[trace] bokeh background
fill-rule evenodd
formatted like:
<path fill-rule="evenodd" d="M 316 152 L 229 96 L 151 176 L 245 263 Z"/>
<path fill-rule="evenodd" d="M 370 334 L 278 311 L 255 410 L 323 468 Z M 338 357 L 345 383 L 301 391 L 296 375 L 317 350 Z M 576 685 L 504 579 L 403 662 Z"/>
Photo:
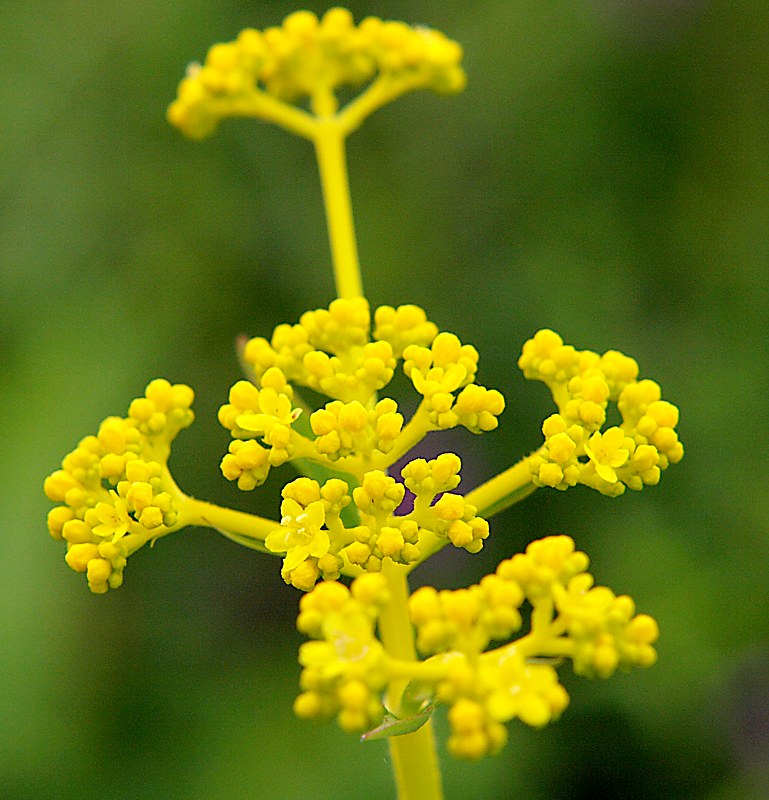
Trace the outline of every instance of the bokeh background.
<path fill-rule="evenodd" d="M 350 3 L 357 19 L 369 13 L 438 27 L 465 45 L 469 86 L 460 97 L 413 95 L 378 113 L 350 140 L 350 171 L 367 292 L 373 304 L 420 302 L 436 322 L 481 350 L 481 382 L 503 390 L 509 402 L 498 432 L 480 438 L 458 434 L 470 487 L 538 445 L 540 421 L 552 410 L 545 387 L 525 381 L 515 367 L 520 345 L 540 327 L 551 326 L 579 348 L 624 350 L 681 410 L 686 457 L 657 487 L 612 501 L 586 489 L 540 492 L 493 520 L 494 538 L 479 556 L 443 555 L 414 576 L 444 587 L 467 585 L 540 535 L 566 531 L 591 555 L 598 580 L 632 596 L 661 623 L 660 662 L 654 669 L 594 682 L 564 678 L 573 702 L 561 721 L 539 732 L 512 723 L 507 749 L 480 764 L 452 763 L 441 746 L 448 798 L 757 800 L 769 796 L 769 511 L 766 404 L 769 393 L 769 4 L 759 0 L 526 0 Z M 289 2 L 122 0 L 93 3 L 34 1 L 0 6 L 0 796 L 6 800 L 89 798 L 392 798 L 386 745 L 361 745 L 335 728 L 298 722 L 289 711 L 297 686 L 296 592 L 281 584 L 276 560 L 240 548 L 211 531 L 187 530 L 131 557 L 121 590 L 92 597 L 46 532 L 42 479 L 78 441 L 160 375 L 195 386 L 198 422 L 178 439 L 171 464 L 181 486 L 191 494 L 245 509 L 276 513 L 279 484 L 245 496 L 221 478 L 217 466 L 229 439 L 214 417 L 238 371 L 233 344 L 237 333 L 262 334 L 333 297 L 320 195 L 310 145 L 261 124 L 230 121 L 213 140 L 192 144 L 166 125 L 163 114 L 186 64 L 245 27 L 276 24 L 295 7 Z"/>

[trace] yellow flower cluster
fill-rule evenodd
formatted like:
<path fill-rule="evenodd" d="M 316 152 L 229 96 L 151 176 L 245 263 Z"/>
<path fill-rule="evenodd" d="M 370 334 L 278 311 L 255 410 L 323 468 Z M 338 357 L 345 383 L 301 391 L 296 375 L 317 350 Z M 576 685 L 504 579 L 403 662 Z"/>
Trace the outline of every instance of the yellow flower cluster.
<path fill-rule="evenodd" d="M 358 399 L 348 403 L 333 401 L 312 414 L 310 420 L 312 431 L 316 434 L 315 449 L 333 461 L 349 456 L 357 452 L 372 452 L 376 450 L 386 455 L 392 450 L 395 442 L 402 431 L 403 417 L 397 410 L 397 403 L 388 397 L 377 402 L 373 409 L 367 409 Z"/>
<path fill-rule="evenodd" d="M 384 648 L 375 636 L 375 627 L 379 612 L 388 600 L 387 582 L 382 575 L 366 574 L 355 579 L 350 589 L 337 582 L 321 583 L 301 600 L 297 628 L 315 640 L 305 643 L 300 647 L 299 660 L 303 668 L 300 680 L 302 691 L 294 703 L 295 714 L 303 718 L 331 718 L 335 716 L 343 729 L 351 732 L 369 729 L 381 720 L 384 710 L 380 699 L 388 678 Z"/>
<path fill-rule="evenodd" d="M 370 342 L 370 313 L 367 301 L 363 298 L 333 300 L 329 308 L 305 312 L 297 325 L 282 324 L 276 328 L 270 341 L 260 337 L 252 339 L 246 345 L 243 356 L 247 364 L 252 367 L 257 382 L 261 382 L 264 374 L 271 366 L 281 370 L 289 382 L 305 386 L 315 391 L 345 403 L 356 401 L 366 405 L 373 395 L 389 383 L 397 363 L 392 344 L 387 339 L 376 337 Z M 423 324 L 426 320 L 414 319 L 413 336 L 435 335 L 432 328 Z M 410 306 L 402 316 L 409 317 Z"/>
<path fill-rule="evenodd" d="M 477 351 L 450 333 L 441 333 L 418 306 L 380 307 L 375 311 L 373 331 L 368 302 L 362 298 L 334 300 L 328 308 L 305 312 L 297 325 L 278 325 L 270 341 L 259 336 L 247 342 L 243 355 L 254 381 L 240 381 L 232 387 L 228 403 L 220 408 L 219 419 L 235 438 L 221 464 L 223 474 L 243 489 L 251 489 L 265 481 L 270 467 L 301 457 L 359 478 L 372 469 L 385 470 L 430 431 L 463 426 L 476 433 L 494 429 L 505 402 L 501 394 L 474 383 L 478 359 Z M 399 359 L 403 359 L 403 368 L 423 398 L 417 410 L 407 425 L 394 399 L 376 397 L 393 377 Z M 309 430 L 301 434 L 294 424 L 302 413 L 295 390 L 300 385 L 333 399 L 309 415 Z"/>
<path fill-rule="evenodd" d="M 500 564 L 496 572 L 502 579 L 515 582 L 520 586 L 531 603 L 535 604 L 543 597 L 548 598 L 552 593 L 554 584 L 565 585 L 578 574 L 585 573 L 589 565 L 589 558 L 584 552 L 575 550 L 574 540 L 567 536 L 552 536 L 529 544 L 524 554 L 518 554 Z"/>
<path fill-rule="evenodd" d="M 531 543 L 524 554 L 519 554 L 498 565 L 497 574 L 500 578 L 518 583 L 533 608 L 531 639 L 540 650 L 539 655 L 568 657 L 574 662 L 575 673 L 608 678 L 619 668 L 648 667 L 656 662 L 657 655 L 653 645 L 659 634 L 656 622 L 648 615 L 636 615 L 633 600 L 627 596 L 616 596 L 608 587 L 595 587 L 592 575 L 586 572 L 589 563 L 587 555 L 574 549 L 574 542 L 569 536 L 554 536 Z M 542 642 L 546 635 L 552 638 L 551 644 L 542 650 Z M 524 648 L 524 642 L 517 642 L 518 649 Z"/>
<path fill-rule="evenodd" d="M 412 344 L 404 350 L 404 371 L 413 383 L 415 388 L 423 397 L 423 409 L 430 421 L 436 428 L 447 429 L 461 425 L 476 433 L 493 430 L 498 426 L 497 416 L 504 410 L 504 397 L 496 390 L 488 390 L 473 382 L 477 368 L 478 354 L 474 347 L 462 344 L 455 335 L 443 332 L 436 336 L 429 348 Z"/>
<path fill-rule="evenodd" d="M 497 753 L 507 741 L 506 723 L 516 718 L 533 727 L 540 727 L 558 718 L 569 703 L 568 693 L 559 682 L 555 668 L 548 664 L 532 663 L 510 646 L 509 650 L 502 649 L 487 653 L 474 664 L 464 655 L 455 655 L 448 660 L 449 667 L 446 679 L 437 686 L 437 699 L 449 706 L 448 717 L 451 731 L 447 744 L 449 751 L 456 757 L 474 760 Z"/>
<path fill-rule="evenodd" d="M 507 739 L 503 723 L 517 717 L 529 725 L 540 726 L 559 716 L 569 701 L 552 665 L 533 661 L 542 658 L 571 658 L 576 673 L 608 678 L 618 667 L 649 666 L 657 660 L 653 644 L 659 634 L 655 621 L 647 615 L 634 616 L 635 608 L 630 597 L 616 597 L 607 587 L 593 587 L 593 577 L 586 572 L 588 557 L 574 548 L 573 540 L 565 536 L 555 536 L 532 542 L 525 552 L 501 563 L 496 572 L 468 589 L 438 592 L 425 586 L 410 597 L 410 615 L 417 629 L 419 650 L 446 665 L 446 675 L 436 684 L 437 699 L 451 706 L 449 716 L 452 732 L 448 745 L 453 754 L 473 759 L 497 751 Z M 508 639 L 521 625 L 521 608 L 526 599 L 531 606 L 531 632 L 511 643 L 484 653 L 490 641 Z"/>
<path fill-rule="evenodd" d="M 350 503 L 347 483 L 338 479 L 331 479 L 321 488 L 317 482 L 306 477 L 296 479 L 282 489 L 283 500 L 281 506 L 281 526 L 266 537 L 265 546 L 274 553 L 286 553 L 281 573 L 285 581 L 308 592 L 321 575 L 325 580 L 334 580 L 339 577 L 339 570 L 343 563 L 339 553 L 350 540 L 340 518 L 341 510 Z"/>
<path fill-rule="evenodd" d="M 318 579 L 337 580 L 344 565 L 354 565 L 372 573 L 380 572 L 385 557 L 404 565 L 415 564 L 441 540 L 449 539 L 454 545 L 477 553 L 489 533 L 488 522 L 475 515 L 475 508 L 458 495 L 447 492 L 459 483 L 460 460 L 455 454 L 443 454 L 431 462 L 416 458 L 402 469 L 403 484 L 379 470 L 365 472 L 360 486 L 351 489 L 343 479 L 331 478 L 322 485 L 307 477 L 299 478 L 284 486 L 281 510 L 281 525 L 266 537 L 265 544 L 272 552 L 285 554 L 281 575 L 285 581 L 304 591 L 310 591 Z M 406 514 L 395 514 L 404 499 L 406 486 L 415 494 L 414 510 Z M 341 518 L 342 510 L 352 504 L 360 523 L 347 528 Z M 440 492 L 442 496 L 437 502 L 433 502 Z"/>
<path fill-rule="evenodd" d="M 495 574 L 484 576 L 480 584 L 453 591 L 445 590 L 440 591 L 426 585 L 410 596 L 410 612 L 412 621 L 417 629 L 417 646 L 421 653 L 428 655 L 455 650 L 465 653 L 478 654 L 485 650 L 491 640 L 503 640 L 509 638 L 521 625 L 521 615 L 519 609 L 525 598 L 520 586 Z"/>
<path fill-rule="evenodd" d="M 648 667 L 656 661 L 654 645 L 659 633 L 655 620 L 646 615 L 636 615 L 632 599 L 593 585 L 586 554 L 576 550 L 571 537 L 553 536 L 531 543 L 525 552 L 507 560 L 477 585 L 454 591 L 423 587 L 409 597 L 410 618 L 416 629 L 418 650 L 429 658 L 421 662 L 402 662 L 384 655 L 374 635 L 373 623 L 387 600 L 384 578 L 370 574 L 354 580 L 351 591 L 337 583 L 321 583 L 302 599 L 299 629 L 321 641 L 304 644 L 300 659 L 305 668 L 302 678 L 303 695 L 297 699 L 297 712 L 306 717 L 327 717 L 338 713 L 344 728 L 357 730 L 367 723 L 376 723 L 382 709 L 373 696 L 395 675 L 409 674 L 422 688 L 432 686 L 433 699 L 447 705 L 451 733 L 447 747 L 456 756 L 473 759 L 497 752 L 507 740 L 506 723 L 515 718 L 538 728 L 557 718 L 569 704 L 568 694 L 559 682 L 555 664 L 569 658 L 578 674 L 607 678 L 618 668 Z M 522 627 L 522 608 L 530 606 L 530 631 L 518 639 L 488 650 L 490 643 L 507 641 Z M 355 725 L 351 724 L 347 696 L 354 696 Z M 349 682 L 354 680 L 355 690 L 344 691 Z"/>
<path fill-rule="evenodd" d="M 218 418 L 222 425 L 231 430 L 234 436 L 241 437 L 231 442 L 228 453 L 221 463 L 222 473 L 230 480 L 236 480 L 240 489 L 250 490 L 263 483 L 271 466 L 278 466 L 286 462 L 292 455 L 291 438 L 291 426 L 301 412 L 292 408 L 293 391 L 280 370 L 271 368 L 262 377 L 260 390 L 248 381 L 242 380 L 233 385 L 229 394 L 229 403 L 222 406 L 219 410 Z M 255 436 L 259 437 L 266 447 L 257 443 Z"/>
<path fill-rule="evenodd" d="M 369 92 L 376 87 L 376 107 L 408 91 L 424 88 L 444 93 L 459 92 L 465 85 L 465 75 L 460 64 L 462 57 L 461 47 L 438 31 L 369 17 L 356 26 L 350 11 L 333 7 L 320 18 L 308 11 L 296 12 L 285 18 L 282 26 L 259 31 L 250 28 L 242 31 L 234 42 L 216 44 L 210 49 L 203 65 L 193 64 L 180 84 L 177 98 L 168 109 L 168 120 L 189 137 L 199 139 L 213 134 L 221 118 L 244 115 L 278 121 L 274 103 L 300 103 L 309 97 L 312 112 L 320 116 L 336 113 L 338 105 L 336 94 L 341 87 L 370 85 Z M 295 132 L 304 133 L 301 124 Z"/>
<path fill-rule="evenodd" d="M 424 529 L 431 531 L 440 537 L 446 537 L 457 547 L 461 547 L 472 553 L 479 552 L 489 534 L 488 521 L 476 515 L 476 507 L 457 494 L 450 492 L 460 483 L 459 474 L 462 462 L 455 453 L 444 453 L 429 462 L 423 459 L 416 459 L 408 463 L 402 471 L 405 486 L 415 495 L 414 507 L 410 516 Z M 443 495 L 436 501 L 439 494 Z"/>
<path fill-rule="evenodd" d="M 683 447 L 675 430 L 679 415 L 678 408 L 661 398 L 660 386 L 650 379 L 638 380 L 638 366 L 634 360 L 616 351 L 609 351 L 601 355 L 588 350 L 580 351 L 567 344 L 553 331 L 545 329 L 540 331 L 524 345 L 519 365 L 527 378 L 540 380 L 548 385 L 559 410 L 543 422 L 544 445 L 528 459 L 535 485 L 565 489 L 578 483 L 591 487 L 611 497 L 622 494 L 626 487 L 635 490 L 657 483 L 663 470 L 683 457 Z M 609 403 L 615 403 L 622 420 L 620 424 L 604 428 Z"/>
<path fill-rule="evenodd" d="M 54 502 L 61 503 L 48 513 L 48 527 L 53 538 L 67 541 L 66 561 L 73 570 L 85 573 L 92 593 L 102 593 L 121 585 L 127 557 L 147 542 L 175 530 L 179 522 L 179 502 L 182 498 L 166 467 L 171 442 L 181 429 L 189 426 L 194 418 L 191 406 L 194 396 L 189 386 L 158 379 L 148 384 L 144 397 L 132 400 L 126 418 L 110 417 L 102 421 L 97 434 L 83 438 L 75 449 L 64 458 L 61 468 L 47 477 L 44 487 L 46 495 Z"/>

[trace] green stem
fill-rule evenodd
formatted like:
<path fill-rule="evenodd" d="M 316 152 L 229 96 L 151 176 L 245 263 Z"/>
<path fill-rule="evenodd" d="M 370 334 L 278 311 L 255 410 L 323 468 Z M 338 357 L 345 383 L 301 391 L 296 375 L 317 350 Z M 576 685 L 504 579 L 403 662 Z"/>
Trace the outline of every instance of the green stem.
<path fill-rule="evenodd" d="M 218 104 L 212 103 L 219 117 L 232 116 L 252 117 L 273 123 L 298 136 L 312 141 L 315 130 L 315 121 L 313 116 L 304 111 L 278 99 L 257 88 L 246 96 L 222 99 Z"/>
<path fill-rule="evenodd" d="M 397 437 L 392 448 L 386 455 L 386 466 L 390 466 L 407 453 L 431 431 L 431 427 L 425 401 L 423 399 L 412 417 Z"/>
<path fill-rule="evenodd" d="M 217 505 L 190 497 L 185 497 L 181 505 L 179 520 L 179 527 L 186 525 L 193 525 L 213 528 L 220 531 L 226 535 L 231 534 L 257 542 L 263 542 L 267 535 L 277 528 L 280 523 L 276 521 Z"/>
<path fill-rule="evenodd" d="M 357 248 L 345 154 L 345 134 L 335 117 L 317 118 L 313 137 L 321 182 L 337 293 L 339 298 L 353 298 L 363 296 L 363 290 Z"/>
<path fill-rule="evenodd" d="M 532 482 L 532 477 L 529 467 L 529 456 L 514 465 L 465 495 L 465 500 L 476 507 L 478 516 L 487 518 L 507 508 L 523 499 L 535 491 L 536 487 Z"/>
<path fill-rule="evenodd" d="M 413 733 L 389 738 L 389 743 L 397 789 L 397 800 L 443 800 L 441 774 L 434 742 L 432 727 L 430 721 Z M 383 573 L 387 579 L 390 592 L 390 600 L 379 618 L 380 637 L 388 655 L 402 661 L 417 661 L 413 632 L 408 613 L 408 590 L 406 568 L 387 560 L 383 564 Z M 409 679 L 399 678 L 391 681 L 387 694 L 387 704 L 392 713 L 399 716 L 401 697 Z"/>

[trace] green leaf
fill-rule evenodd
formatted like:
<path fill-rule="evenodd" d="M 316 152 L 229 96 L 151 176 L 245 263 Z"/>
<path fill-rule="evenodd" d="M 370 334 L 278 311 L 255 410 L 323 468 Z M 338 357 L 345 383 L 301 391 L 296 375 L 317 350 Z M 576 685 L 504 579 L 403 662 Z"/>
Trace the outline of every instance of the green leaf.
<path fill-rule="evenodd" d="M 419 713 L 403 718 L 399 718 L 388 712 L 380 725 L 361 735 L 361 741 L 366 742 L 385 739 L 415 732 L 429 720 L 435 708 L 435 703 L 428 703 Z"/>
<path fill-rule="evenodd" d="M 423 681 L 413 680 L 407 684 L 401 699 L 401 711 L 404 717 L 409 717 L 419 714 L 429 705 L 434 705 L 433 701 L 435 686 L 434 682 L 432 683 Z"/>

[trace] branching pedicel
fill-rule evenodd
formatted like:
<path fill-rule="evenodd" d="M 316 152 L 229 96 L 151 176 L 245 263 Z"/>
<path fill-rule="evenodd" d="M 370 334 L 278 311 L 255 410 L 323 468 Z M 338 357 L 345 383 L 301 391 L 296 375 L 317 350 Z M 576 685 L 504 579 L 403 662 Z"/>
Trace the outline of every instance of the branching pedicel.
<path fill-rule="evenodd" d="M 208 526 L 247 546 L 282 556 L 282 578 L 304 592 L 297 625 L 311 640 L 300 648 L 301 690 L 293 708 L 302 718 L 336 718 L 343 729 L 389 740 L 400 798 L 442 797 L 429 717 L 436 703 L 448 705 L 450 753 L 471 760 L 499 750 L 507 739 L 504 723 L 514 718 L 538 727 L 559 716 L 569 702 L 554 667 L 569 658 L 578 674 L 608 678 L 616 669 L 653 665 L 658 628 L 652 617 L 636 613 L 632 599 L 593 585 L 587 558 L 566 535 L 536 540 L 473 587 L 452 592 L 423 588 L 409 596 L 407 573 L 447 544 L 477 553 L 489 535 L 488 518 L 542 486 L 564 490 L 579 483 L 612 497 L 658 483 L 661 472 L 684 455 L 675 430 L 679 413 L 652 380 L 639 380 L 636 361 L 613 350 L 600 354 L 566 345 L 554 331 L 542 330 L 524 345 L 519 364 L 525 376 L 548 385 L 558 410 L 543 422 L 544 443 L 535 452 L 470 492 L 459 492 L 461 460 L 449 451 L 430 461 L 414 457 L 395 477 L 390 470 L 428 433 L 460 426 L 478 434 L 496 429 L 504 395 L 477 382 L 478 352 L 431 322 L 421 308 L 411 305 L 371 309 L 362 292 L 344 155 L 344 140 L 371 112 L 406 92 L 423 87 L 450 94 L 464 88 L 460 46 L 436 31 L 368 17 L 356 26 L 348 10 L 333 8 L 321 18 L 299 11 L 275 28 L 243 31 L 234 42 L 212 46 L 203 65 L 191 65 L 167 117 L 192 139 L 211 135 L 224 117 L 249 116 L 275 123 L 314 143 L 323 187 L 338 297 L 326 308 L 306 312 L 297 323 L 278 326 L 270 339 L 252 338 L 241 353 L 249 377 L 234 384 L 218 418 L 233 438 L 220 466 L 225 477 L 247 491 L 261 485 L 271 468 L 290 462 L 302 476 L 285 484 L 279 521 L 216 506 L 184 495 L 166 467 L 172 440 L 193 421 L 191 388 L 154 379 L 124 417 L 107 417 L 95 436 L 86 436 L 45 482 L 46 495 L 58 504 L 48 516 L 50 534 L 67 542 L 66 562 L 99 594 L 121 585 L 127 558 L 145 544 L 189 525 Z M 406 421 L 395 399 L 383 395 L 399 364 L 420 399 L 416 412 Z M 299 395 L 302 386 L 330 399 L 314 410 Z M 337 91 L 348 86 L 365 88 L 340 109 Z M 616 404 L 622 423 L 606 428 L 608 404 Z M 525 613 L 530 617 L 527 634 L 515 638 Z M 414 495 L 411 511 L 401 511 L 406 491 Z"/>

